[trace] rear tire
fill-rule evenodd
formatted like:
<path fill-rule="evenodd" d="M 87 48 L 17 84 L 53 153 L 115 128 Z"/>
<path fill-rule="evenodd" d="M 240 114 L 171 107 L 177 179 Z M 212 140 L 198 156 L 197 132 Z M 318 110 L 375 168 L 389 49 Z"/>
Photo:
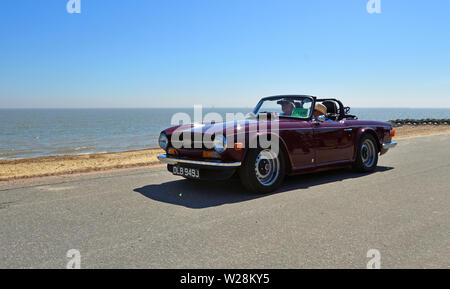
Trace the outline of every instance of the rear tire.
<path fill-rule="evenodd" d="M 248 151 L 247 155 L 243 164 L 239 170 L 239 174 L 241 182 L 248 191 L 263 194 L 272 192 L 280 186 L 284 179 L 286 171 L 284 157 L 281 151 L 277 154 L 270 150 L 258 149 L 253 149 Z"/>
<path fill-rule="evenodd" d="M 370 134 L 363 134 L 358 145 L 356 159 L 353 167 L 356 171 L 361 172 L 371 172 L 375 170 L 377 166 L 378 160 L 378 153 L 379 153 L 377 144 L 377 140 Z"/>

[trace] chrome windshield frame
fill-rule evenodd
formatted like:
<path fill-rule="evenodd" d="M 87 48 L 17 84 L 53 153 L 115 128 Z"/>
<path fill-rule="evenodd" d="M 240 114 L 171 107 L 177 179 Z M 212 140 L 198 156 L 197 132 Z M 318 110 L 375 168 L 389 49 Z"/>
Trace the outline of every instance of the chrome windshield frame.
<path fill-rule="evenodd" d="M 311 100 L 312 105 L 312 109 L 310 109 L 309 116 L 304 118 L 299 117 L 285 116 L 278 116 L 281 118 L 285 118 L 301 120 L 311 120 L 314 112 L 314 108 L 316 100 L 316 97 L 307 95 L 277 95 L 279 96 L 275 96 L 265 97 L 260 100 L 254 109 L 253 112 L 254 115 L 257 115 L 262 105 L 265 101 L 273 101 L 285 99 L 291 99 L 293 100 L 304 99 L 306 98 Z"/>

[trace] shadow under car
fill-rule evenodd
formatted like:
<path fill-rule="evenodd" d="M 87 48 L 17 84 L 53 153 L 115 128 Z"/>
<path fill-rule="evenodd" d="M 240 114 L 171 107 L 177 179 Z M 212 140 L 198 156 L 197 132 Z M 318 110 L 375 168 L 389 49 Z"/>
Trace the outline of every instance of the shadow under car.
<path fill-rule="evenodd" d="M 153 200 L 172 204 L 194 209 L 200 209 L 234 203 L 242 202 L 269 196 L 275 194 L 298 189 L 307 189 L 318 185 L 345 180 L 345 179 L 360 178 L 370 174 L 388 171 L 394 169 L 391 167 L 379 166 L 373 173 L 361 173 L 355 172 L 347 168 L 325 171 L 300 175 L 288 176 L 281 187 L 273 193 L 267 194 L 257 194 L 246 191 L 241 184 L 239 178 L 234 178 L 224 181 L 201 181 L 181 179 L 156 185 L 150 185 L 135 189 L 133 190 Z"/>

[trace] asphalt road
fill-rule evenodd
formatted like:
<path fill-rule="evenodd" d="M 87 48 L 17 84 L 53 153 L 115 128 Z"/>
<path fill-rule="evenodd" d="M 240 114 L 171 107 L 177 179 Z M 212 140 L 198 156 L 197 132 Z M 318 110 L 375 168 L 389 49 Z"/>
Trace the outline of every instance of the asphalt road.
<path fill-rule="evenodd" d="M 0 187 L 0 268 L 65 268 L 68 260 L 66 254 L 70 248 L 81 251 L 81 268 L 366 268 L 368 250 L 377 249 L 381 253 L 381 268 L 450 268 L 450 135 L 428 137 L 399 140 L 399 146 L 381 158 L 378 171 L 371 174 L 358 174 L 346 169 L 287 178 L 281 190 L 269 195 L 254 195 L 244 191 L 237 180 L 222 182 L 194 183 L 172 176 L 163 167 L 68 178 L 49 179 L 35 183 Z"/>

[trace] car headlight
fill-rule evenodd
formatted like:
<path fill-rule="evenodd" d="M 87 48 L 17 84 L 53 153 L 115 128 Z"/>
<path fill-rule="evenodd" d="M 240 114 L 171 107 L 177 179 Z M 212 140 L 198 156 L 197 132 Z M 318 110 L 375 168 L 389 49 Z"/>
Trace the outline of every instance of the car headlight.
<path fill-rule="evenodd" d="M 168 146 L 169 141 L 167 136 L 163 133 L 161 133 L 159 137 L 159 146 L 163 149 L 165 150 Z"/>
<path fill-rule="evenodd" d="M 221 153 L 225 152 L 225 151 L 227 148 L 227 141 L 225 136 L 222 135 L 217 137 L 214 140 L 214 148 L 216 152 Z"/>

